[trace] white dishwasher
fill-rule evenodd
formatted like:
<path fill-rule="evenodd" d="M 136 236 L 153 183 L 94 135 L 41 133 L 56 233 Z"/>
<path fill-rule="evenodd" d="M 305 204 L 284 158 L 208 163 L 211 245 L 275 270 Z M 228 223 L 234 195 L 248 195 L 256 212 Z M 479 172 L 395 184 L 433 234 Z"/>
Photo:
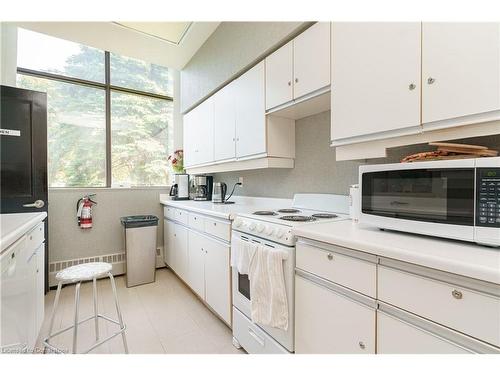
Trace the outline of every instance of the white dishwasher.
<path fill-rule="evenodd" d="M 0 335 L 0 351 L 4 353 L 14 352 L 18 352 L 27 348 L 30 337 L 30 300 L 32 297 L 30 281 L 29 272 L 31 264 L 30 259 L 31 253 L 26 252 L 26 236 L 24 236 L 8 248 L 0 257 L 1 273 L 0 302 L 1 300 L 0 313 L 1 326 Z"/>

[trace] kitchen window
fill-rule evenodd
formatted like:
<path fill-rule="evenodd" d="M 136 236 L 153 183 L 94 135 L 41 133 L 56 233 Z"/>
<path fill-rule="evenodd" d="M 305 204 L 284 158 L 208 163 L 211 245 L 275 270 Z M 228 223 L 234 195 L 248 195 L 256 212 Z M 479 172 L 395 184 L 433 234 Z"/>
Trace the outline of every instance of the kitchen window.
<path fill-rule="evenodd" d="M 171 72 L 168 68 L 19 28 L 18 33 L 18 68 L 17 87 L 46 92 L 48 104 L 48 181 L 50 187 L 91 187 L 166 186 L 168 182 L 168 154 L 173 148 L 173 81 Z"/>

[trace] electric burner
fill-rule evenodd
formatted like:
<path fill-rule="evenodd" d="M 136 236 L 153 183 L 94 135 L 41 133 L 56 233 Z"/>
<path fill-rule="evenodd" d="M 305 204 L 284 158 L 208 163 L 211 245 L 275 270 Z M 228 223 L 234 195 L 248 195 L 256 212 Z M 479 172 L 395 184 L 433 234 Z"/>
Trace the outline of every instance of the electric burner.
<path fill-rule="evenodd" d="M 273 211 L 257 211 L 253 212 L 254 215 L 265 216 L 273 216 L 277 215 L 277 213 Z"/>
<path fill-rule="evenodd" d="M 279 219 L 287 221 L 302 222 L 314 221 L 317 220 L 317 219 L 311 216 L 295 215 L 289 215 L 287 216 L 283 216 L 279 218 Z"/>
<path fill-rule="evenodd" d="M 339 215 L 327 213 L 318 213 L 316 214 L 311 215 L 312 217 L 317 218 L 327 219 L 339 217 L 337 216 Z"/>
<path fill-rule="evenodd" d="M 297 213 L 301 212 L 301 211 L 297 209 L 290 208 L 288 209 L 279 209 L 278 212 L 281 213 Z"/>

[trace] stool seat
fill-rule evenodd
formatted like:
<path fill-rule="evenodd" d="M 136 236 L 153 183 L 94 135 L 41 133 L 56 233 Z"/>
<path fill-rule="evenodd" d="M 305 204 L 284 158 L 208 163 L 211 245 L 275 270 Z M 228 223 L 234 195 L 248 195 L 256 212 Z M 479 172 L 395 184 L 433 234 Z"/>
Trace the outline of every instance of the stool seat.
<path fill-rule="evenodd" d="M 56 280 L 65 283 L 72 283 L 76 282 L 92 280 L 98 278 L 103 277 L 108 275 L 112 268 L 112 264 L 101 262 L 95 262 L 91 263 L 88 263 L 72 266 L 60 271 L 56 275 Z"/>

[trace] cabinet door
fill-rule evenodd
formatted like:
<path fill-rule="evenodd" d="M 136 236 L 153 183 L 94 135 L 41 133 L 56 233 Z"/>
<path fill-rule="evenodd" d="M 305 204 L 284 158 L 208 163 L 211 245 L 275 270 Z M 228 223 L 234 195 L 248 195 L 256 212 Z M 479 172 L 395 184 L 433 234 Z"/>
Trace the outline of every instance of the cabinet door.
<path fill-rule="evenodd" d="M 196 146 L 195 153 L 197 154 L 196 159 L 197 164 L 202 164 L 209 163 L 214 161 L 214 116 L 213 97 L 210 97 L 198 106 L 197 123 L 194 128 L 194 135 Z"/>
<path fill-rule="evenodd" d="M 424 123 L 496 110 L 500 109 L 500 55 L 500 36 L 499 23 L 422 23 L 422 72 L 423 92 L 422 119 Z"/>
<path fill-rule="evenodd" d="M 229 324 L 231 323 L 231 304 L 230 273 L 230 263 L 229 258 L 230 250 L 229 245 L 223 243 L 216 240 L 206 238 L 204 245 L 206 249 L 205 268 L 206 302 Z"/>
<path fill-rule="evenodd" d="M 343 139 L 390 131 L 413 128 L 411 132 L 418 132 L 420 128 L 420 23 L 332 23 L 332 89 L 331 136 L 333 141 Z"/>
<path fill-rule="evenodd" d="M 236 100 L 235 93 L 235 84 L 231 83 L 214 95 L 214 157 L 216 161 L 230 159 L 235 157 L 235 128 L 236 124 L 235 117 L 235 104 Z"/>
<path fill-rule="evenodd" d="M 296 276 L 295 307 L 295 352 L 299 354 L 326 354 L 375 353 L 375 338 L 376 316 L 375 310 L 315 283 L 300 276 Z"/>
<path fill-rule="evenodd" d="M 173 255 L 174 257 L 174 248 L 175 244 L 174 243 L 175 225 L 172 221 L 168 220 L 164 220 L 164 261 L 169 267 L 173 268 L 174 266 Z"/>
<path fill-rule="evenodd" d="M 203 299 L 205 299 L 205 251 L 204 237 L 196 232 L 189 230 L 189 237 L 188 242 L 189 250 L 188 283 L 191 288 Z"/>
<path fill-rule="evenodd" d="M 44 270 L 45 260 L 45 243 L 43 243 L 37 248 L 36 259 L 36 274 L 35 289 L 36 299 L 35 297 L 36 305 L 36 328 L 35 337 L 37 338 L 40 332 L 43 323 L 45 311 L 44 309 L 45 283 L 45 274 Z"/>
<path fill-rule="evenodd" d="M 37 329 L 38 323 L 38 314 L 37 307 L 38 297 L 37 288 L 38 280 L 37 275 L 38 259 L 37 261 L 38 253 L 37 249 L 27 248 L 28 255 L 27 268 L 27 272 L 25 275 L 28 287 L 27 294 L 29 296 L 28 309 L 28 319 L 24 322 L 28 327 L 28 348 L 34 348 L 38 333 Z"/>
<path fill-rule="evenodd" d="M 471 352 L 443 338 L 409 324 L 384 313 L 379 312 L 377 315 L 377 353 L 382 354 L 464 354 Z"/>
<path fill-rule="evenodd" d="M 293 100 L 293 88 L 292 84 L 293 78 L 293 41 L 291 41 L 269 56 L 265 60 L 265 74 L 266 110 L 280 105 Z"/>
<path fill-rule="evenodd" d="M 184 161 L 184 166 L 187 167 L 194 165 L 196 165 L 196 151 L 197 146 L 196 141 L 195 134 L 193 130 L 198 112 L 196 108 L 183 116 L 183 139 Z"/>
<path fill-rule="evenodd" d="M 183 280 L 187 280 L 188 262 L 188 232 L 187 228 L 179 224 L 175 224 L 174 243 L 175 254 L 173 258 L 174 258 L 174 270 Z"/>
<path fill-rule="evenodd" d="M 294 48 L 293 58 L 294 64 L 294 98 L 298 98 L 302 96 L 329 85 L 330 83 L 330 22 L 318 22 L 298 36 L 293 40 Z"/>
<path fill-rule="evenodd" d="M 240 77 L 235 81 L 236 93 L 237 98 L 236 103 L 236 157 L 244 157 L 259 154 L 266 152 L 266 131 L 265 108 L 264 61 L 262 61 Z"/>

